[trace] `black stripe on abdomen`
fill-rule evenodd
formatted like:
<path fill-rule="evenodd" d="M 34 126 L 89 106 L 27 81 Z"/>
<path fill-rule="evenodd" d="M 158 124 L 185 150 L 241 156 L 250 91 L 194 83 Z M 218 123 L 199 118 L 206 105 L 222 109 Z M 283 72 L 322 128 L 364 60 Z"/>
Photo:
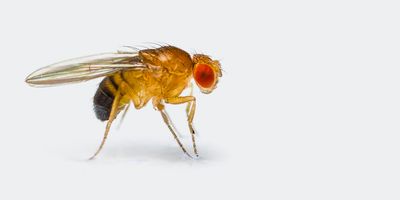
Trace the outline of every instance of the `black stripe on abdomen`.
<path fill-rule="evenodd" d="M 100 84 L 95 94 L 93 99 L 94 111 L 96 115 L 96 116 L 99 120 L 104 121 L 108 120 L 110 115 L 112 106 L 115 96 L 113 92 L 117 90 L 118 86 L 115 82 L 112 77 L 105 77 Z"/>

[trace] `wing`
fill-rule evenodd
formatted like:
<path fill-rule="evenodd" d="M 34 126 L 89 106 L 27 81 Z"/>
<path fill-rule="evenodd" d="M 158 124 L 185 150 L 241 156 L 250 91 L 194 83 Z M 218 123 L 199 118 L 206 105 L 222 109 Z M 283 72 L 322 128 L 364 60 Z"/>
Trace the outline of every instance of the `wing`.
<path fill-rule="evenodd" d="M 115 53 L 105 53 L 83 57 L 63 61 L 47 66 L 36 71 L 31 74 L 26 78 L 26 82 L 32 86 L 40 86 L 44 87 L 49 86 L 54 86 L 64 84 L 82 82 L 96 78 L 110 75 L 122 70 L 143 70 L 147 68 L 146 65 L 141 62 L 137 52 L 119 52 Z"/>

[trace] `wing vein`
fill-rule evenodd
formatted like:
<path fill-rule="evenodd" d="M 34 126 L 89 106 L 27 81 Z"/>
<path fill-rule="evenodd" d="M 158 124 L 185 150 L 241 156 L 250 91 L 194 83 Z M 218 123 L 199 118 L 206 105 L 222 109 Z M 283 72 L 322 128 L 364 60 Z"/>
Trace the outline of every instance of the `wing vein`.
<path fill-rule="evenodd" d="M 90 80 L 96 78 L 110 75 L 123 70 L 143 70 L 147 69 L 147 66 L 141 62 L 137 52 L 135 53 L 107 53 L 99 54 L 67 60 L 56 63 L 40 69 L 32 73 L 26 78 L 26 82 L 33 86 L 54 86 L 64 84 L 75 83 Z"/>

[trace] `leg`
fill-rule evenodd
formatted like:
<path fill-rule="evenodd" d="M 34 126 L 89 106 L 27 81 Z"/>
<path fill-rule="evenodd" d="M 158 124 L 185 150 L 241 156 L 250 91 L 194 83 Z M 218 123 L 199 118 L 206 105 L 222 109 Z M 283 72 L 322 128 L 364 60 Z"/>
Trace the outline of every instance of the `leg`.
<path fill-rule="evenodd" d="M 188 125 L 191 133 L 192 139 L 193 149 L 196 156 L 198 157 L 198 153 L 195 140 L 195 132 L 192 124 L 195 112 L 196 105 L 196 101 L 195 97 L 191 96 L 186 96 L 184 97 L 174 97 L 165 99 L 165 102 L 171 104 L 177 104 L 188 103 L 187 110 L 186 110 L 188 118 Z"/>
<path fill-rule="evenodd" d="M 103 147 L 107 138 L 111 125 L 117 114 L 118 106 L 120 102 L 121 96 L 120 91 L 117 91 L 113 102 L 111 111 L 106 127 L 102 142 L 101 143 L 97 150 L 93 156 L 89 158 L 91 160 L 95 158 L 99 153 Z"/>
<path fill-rule="evenodd" d="M 194 117 L 196 106 L 196 101 L 193 101 L 188 116 L 188 123 L 192 138 L 192 141 L 194 152 L 197 157 L 199 156 L 197 151 L 195 139 L 195 131 L 194 131 L 192 122 Z"/>
<path fill-rule="evenodd" d="M 192 101 L 191 101 L 187 103 L 186 110 L 187 117 L 189 117 L 189 112 L 190 108 L 192 105 Z M 189 91 L 190 89 L 189 96 L 193 96 L 193 83 L 191 83 L 188 85 Z"/>
<path fill-rule="evenodd" d="M 119 119 L 119 123 L 117 127 L 119 129 L 121 126 L 123 122 L 127 112 L 129 110 L 130 104 L 129 102 L 125 107 L 125 108 L 123 112 L 120 121 Z"/>
<path fill-rule="evenodd" d="M 141 101 L 139 97 L 137 96 L 132 88 L 127 82 L 123 81 L 122 81 L 120 85 L 121 89 L 122 90 L 128 93 L 125 94 L 129 96 L 129 97 L 136 109 L 139 109 L 144 106 Z"/>
<path fill-rule="evenodd" d="M 162 116 L 164 121 L 167 125 L 174 137 L 177 142 L 184 153 L 191 158 L 192 158 L 192 157 L 186 150 L 182 144 L 177 136 L 177 134 L 176 134 L 174 129 L 172 125 L 172 123 L 164 109 L 161 109 L 159 110 Z"/>

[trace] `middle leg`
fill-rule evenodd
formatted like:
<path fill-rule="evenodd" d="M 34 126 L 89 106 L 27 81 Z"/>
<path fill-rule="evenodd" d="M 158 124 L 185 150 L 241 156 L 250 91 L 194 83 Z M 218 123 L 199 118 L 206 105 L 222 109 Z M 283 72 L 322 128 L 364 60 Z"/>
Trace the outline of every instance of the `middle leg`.
<path fill-rule="evenodd" d="M 171 121 L 168 116 L 168 115 L 165 110 L 166 109 L 161 109 L 159 110 L 162 116 L 164 121 L 168 127 L 171 133 L 173 134 L 174 138 L 182 150 L 188 157 L 192 158 L 192 157 L 187 151 L 179 139 L 175 131 Z"/>
<path fill-rule="evenodd" d="M 188 125 L 191 133 L 193 149 L 195 154 L 198 158 L 198 155 L 199 157 L 195 140 L 195 132 L 193 128 L 193 120 L 195 112 L 196 106 L 196 100 L 194 96 L 184 96 L 182 97 L 176 97 L 166 98 L 165 101 L 166 103 L 173 104 L 177 104 L 188 103 L 187 106 L 186 110 L 188 119 Z"/>

